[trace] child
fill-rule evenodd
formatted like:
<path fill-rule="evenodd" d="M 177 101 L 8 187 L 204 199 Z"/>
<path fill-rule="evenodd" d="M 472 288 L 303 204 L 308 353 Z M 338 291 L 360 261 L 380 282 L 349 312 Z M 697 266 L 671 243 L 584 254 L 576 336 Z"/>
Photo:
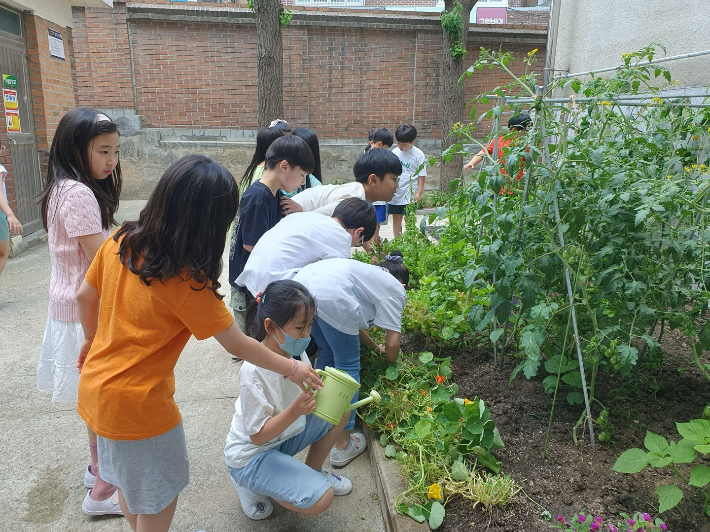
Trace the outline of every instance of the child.
<path fill-rule="evenodd" d="M 386 354 L 387 362 L 396 363 L 400 347 L 401 318 L 406 301 L 405 287 L 409 281 L 409 273 L 403 262 L 401 253 L 394 251 L 378 265 L 371 265 L 348 259 L 328 259 L 305 266 L 294 278 L 308 289 L 316 300 L 317 310 L 312 329 L 312 334 L 318 349 L 317 365 L 319 369 L 329 366 L 341 369 L 360 382 L 360 343 Z M 364 452 L 366 445 L 365 437 L 359 433 L 351 434 L 355 421 L 355 412 L 353 411 L 343 432 L 330 453 L 330 461 L 333 466 L 342 467 Z M 374 325 L 386 330 L 386 346 L 378 346 L 365 332 Z M 356 392 L 353 402 L 358 400 Z"/>
<path fill-rule="evenodd" d="M 245 287 L 236 283 L 237 277 L 241 274 L 253 248 L 264 233 L 276 225 L 283 216 L 279 203 L 282 189 L 289 193 L 297 188 L 314 167 L 314 159 L 310 149 L 304 140 L 295 136 L 286 136 L 279 138 L 271 144 L 265 155 L 265 169 L 261 178 L 249 187 L 242 197 L 239 207 L 239 214 L 235 221 L 230 246 L 229 269 L 229 279 L 232 286 L 232 296 L 230 302 L 238 325 L 243 332 L 246 331 L 244 317 L 248 300 L 253 298 L 251 294 L 247 294 Z"/>
<path fill-rule="evenodd" d="M 369 149 L 380 148 L 389 150 L 392 146 L 393 142 L 393 138 L 389 129 L 385 128 L 381 128 L 371 133 Z M 380 224 L 387 224 L 387 201 L 375 201 L 373 204 L 377 213 L 377 227 L 372 240 L 376 240 L 379 238 Z M 372 257 L 373 263 L 377 260 L 374 256 Z M 365 248 L 368 252 L 371 248 L 371 247 Z"/>
<path fill-rule="evenodd" d="M 413 202 L 420 202 L 422 196 L 426 174 L 425 156 L 422 151 L 413 144 L 417 136 L 416 128 L 409 124 L 402 124 L 396 129 L 395 134 L 398 146 L 392 151 L 400 160 L 402 164 L 402 172 L 399 176 L 399 183 L 397 191 L 394 197 L 388 204 L 388 211 L 392 214 L 394 238 L 402 234 L 402 221 L 406 206 Z"/>
<path fill-rule="evenodd" d="M 250 363 L 244 363 L 240 370 L 240 393 L 235 405 L 235 412 L 225 446 L 225 461 L 245 514 L 253 520 L 264 519 L 272 513 L 273 507 L 270 498 L 289 510 L 302 514 L 317 515 L 328 509 L 334 495 L 347 495 L 353 486 L 349 479 L 321 470 L 324 460 L 350 417 L 349 412 L 344 415 L 340 424 L 336 427 L 312 414 L 316 407 L 312 392 L 302 393 L 295 384 L 284 381 L 278 373 L 257 367 Z M 293 281 L 285 280 L 272 282 L 250 305 L 248 316 L 250 334 L 275 353 L 289 360 L 300 358 L 307 363 L 304 351 L 309 342 L 315 307 L 314 299 L 303 286 Z M 293 456 L 310 445 L 305 464 Z"/>
<path fill-rule="evenodd" d="M 306 190 L 289 199 L 282 199 L 281 203 L 284 214 L 290 214 L 294 212 L 315 212 L 331 216 L 338 203 L 348 197 L 356 197 L 370 202 L 379 201 L 387 201 L 392 198 L 396 189 L 396 177 L 401 170 L 399 159 L 388 150 L 380 149 L 372 149 L 360 155 L 353 168 L 355 182 L 338 185 L 327 185 Z"/>
<path fill-rule="evenodd" d="M 505 156 L 507 151 L 518 142 L 519 137 L 528 129 L 532 126 L 532 121 L 529 115 L 524 113 L 511 116 L 508 120 L 508 127 L 511 133 L 500 135 L 497 140 L 497 159 L 501 166 L 501 173 L 506 175 L 505 167 L 506 163 Z M 495 139 L 492 139 L 486 148 L 477 153 L 463 168 L 468 169 L 473 168 L 481 162 L 486 155 L 491 156 L 493 155 L 495 144 Z M 516 176 L 514 181 L 520 181 L 524 173 L 524 157 L 521 161 L 521 166 L 520 170 Z M 506 185 L 501 189 L 500 193 L 513 194 L 512 190 Z M 512 186 L 512 182 L 508 179 L 510 185 Z"/>
<path fill-rule="evenodd" d="M 42 390 L 53 390 L 52 402 L 76 401 L 79 376 L 76 366 L 76 360 L 84 338 L 79 320 L 77 293 L 85 274 L 97 251 L 108 236 L 118 205 L 122 181 L 119 159 L 119 134 L 117 125 L 105 115 L 87 107 L 80 107 L 70 111 L 61 119 L 54 136 L 49 154 L 46 184 L 40 195 L 43 225 L 48 234 L 48 244 L 51 260 L 48 316 L 42 343 L 37 373 L 37 389 Z M 82 505 L 83 512 L 89 515 L 122 514 L 115 495 L 116 488 L 102 479 L 99 473 L 95 432 L 88 426 L 88 433 L 91 462 L 84 473 L 84 485 L 91 489 L 86 495 Z"/>
<path fill-rule="evenodd" d="M 19 234 L 23 231 L 22 226 L 17 218 L 9 206 L 7 199 L 5 183 L 5 179 L 8 173 L 4 166 L 0 165 L 0 273 L 1 275 L 9 255 L 9 240 L 11 232 Z"/>
<path fill-rule="evenodd" d="M 257 133 L 255 150 L 252 159 L 247 168 L 239 184 L 239 190 L 242 195 L 249 186 L 259 179 L 263 173 L 265 160 L 266 156 L 266 152 L 272 143 L 278 138 L 284 136 L 283 130 L 276 128 L 262 128 Z"/>
<path fill-rule="evenodd" d="M 307 143 L 314 157 L 315 164 L 313 170 L 307 177 L 304 184 L 291 193 L 282 191 L 283 196 L 289 198 L 306 189 L 322 185 L 321 165 L 319 145 L 318 139 L 316 135 L 312 130 L 305 128 L 297 128 L 292 131 L 291 135 L 300 137 Z"/>
<path fill-rule="evenodd" d="M 175 390 L 174 367 L 191 334 L 200 340 L 213 336 L 228 352 L 257 363 L 299 384 L 323 385 L 306 363 L 285 359 L 239 332 L 218 291 L 227 228 L 238 210 L 238 189 L 231 174 L 217 163 L 201 155 L 189 155 L 175 162 L 163 175 L 136 222 L 127 222 L 100 248 L 78 292 L 79 314 L 85 338 L 76 364 L 81 372 L 77 409 L 84 420 L 98 435 L 100 473 L 119 488 L 117 497 L 132 530 L 168 531 L 180 492 L 189 482 L 189 465 L 180 412 L 173 397 Z"/>
<path fill-rule="evenodd" d="M 349 258 L 352 246 L 372 237 L 376 223 L 376 216 L 372 204 L 358 198 L 347 198 L 338 204 L 330 218 L 316 213 L 296 213 L 282 220 L 262 236 L 252 251 L 242 273 L 237 279 L 237 284 L 245 286 L 250 293 L 255 294 L 265 290 L 270 283 L 277 280 L 292 279 L 303 266 L 327 258 Z"/>

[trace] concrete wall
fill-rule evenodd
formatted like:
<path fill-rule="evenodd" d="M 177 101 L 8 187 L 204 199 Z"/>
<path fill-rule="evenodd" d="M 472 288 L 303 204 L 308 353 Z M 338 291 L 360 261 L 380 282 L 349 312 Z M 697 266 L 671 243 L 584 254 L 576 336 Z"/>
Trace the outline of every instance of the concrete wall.
<path fill-rule="evenodd" d="M 148 128 L 136 130 L 135 123 L 118 111 L 108 109 L 104 111 L 115 119 L 123 133 L 121 139 L 121 164 L 124 180 L 122 200 L 146 199 L 166 169 L 179 158 L 189 154 L 198 153 L 211 157 L 227 168 L 239 181 L 254 153 L 256 131 L 182 128 L 174 129 Z M 366 141 L 336 140 L 322 140 L 320 145 L 322 172 L 325 183 L 354 181 L 352 167 L 366 145 Z M 428 155 L 438 155 L 441 150 L 439 142 L 431 141 L 418 141 L 417 145 Z M 425 185 L 425 190 L 438 189 L 439 168 L 427 168 L 428 176 Z"/>
<path fill-rule="evenodd" d="M 624 0 L 597 0 L 593 2 L 565 1 L 561 5 L 555 69 L 564 69 L 574 73 L 615 66 L 622 63 L 621 54 L 636 51 L 652 43 L 659 43 L 666 47 L 668 56 L 710 50 L 710 3 L 706 0 Z M 710 85 L 710 55 L 661 63 L 670 70 L 672 75 L 682 87 L 705 87 Z"/>

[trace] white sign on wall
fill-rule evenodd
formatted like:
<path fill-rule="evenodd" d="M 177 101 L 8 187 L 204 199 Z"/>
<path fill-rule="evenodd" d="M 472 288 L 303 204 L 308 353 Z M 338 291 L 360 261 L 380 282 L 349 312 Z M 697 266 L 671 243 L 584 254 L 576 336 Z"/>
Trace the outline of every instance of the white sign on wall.
<path fill-rule="evenodd" d="M 65 61 L 65 55 L 63 38 L 61 33 L 57 31 L 52 29 L 48 29 L 48 37 L 49 45 L 50 57 L 57 58 Z"/>

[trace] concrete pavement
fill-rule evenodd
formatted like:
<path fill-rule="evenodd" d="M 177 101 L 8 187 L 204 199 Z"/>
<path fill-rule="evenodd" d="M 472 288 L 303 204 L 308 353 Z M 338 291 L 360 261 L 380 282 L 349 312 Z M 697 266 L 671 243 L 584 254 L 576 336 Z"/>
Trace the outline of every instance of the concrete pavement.
<path fill-rule="evenodd" d="M 0 509 L 0 530 L 25 531 L 129 531 L 130 527 L 122 517 L 89 518 L 81 512 L 81 503 L 86 492 L 82 482 L 84 469 L 89 460 L 85 426 L 76 412 L 75 404 L 51 404 L 51 392 L 38 392 L 35 387 L 35 373 L 46 318 L 50 263 L 46 246 L 38 246 L 9 261 L 0 279 L 0 410 Z M 276 505 L 274 514 L 264 521 L 254 522 L 245 517 L 227 474 L 222 451 L 238 391 L 238 364 L 212 339 L 198 342 L 192 338 L 176 366 L 176 399 L 183 416 L 191 467 L 191 483 L 181 494 L 171 530 L 191 532 L 255 531 L 354 532 L 384 532 L 384 525 L 369 457 L 367 453 L 339 471 L 353 481 L 354 491 L 346 497 L 337 497 L 325 513 L 318 517 L 298 516 Z M 135 219 L 144 201 L 126 201 L 121 204 L 119 219 Z M 227 286 L 226 274 L 222 275 L 223 286 Z"/>

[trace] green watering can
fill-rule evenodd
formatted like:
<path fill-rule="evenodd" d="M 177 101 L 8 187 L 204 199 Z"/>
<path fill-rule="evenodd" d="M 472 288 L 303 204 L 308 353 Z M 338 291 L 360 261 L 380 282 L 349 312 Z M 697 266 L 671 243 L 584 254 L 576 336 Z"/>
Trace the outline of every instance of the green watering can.
<path fill-rule="evenodd" d="M 369 396 L 355 403 L 349 404 L 353 397 L 360 387 L 359 383 L 344 371 L 327 366 L 324 371 L 317 368 L 316 372 L 320 375 L 324 385 L 320 390 L 316 390 L 314 394 L 316 405 L 315 415 L 334 425 L 339 425 L 345 413 L 365 405 L 373 401 L 377 403 L 381 402 L 381 397 L 377 391 L 371 390 Z"/>

